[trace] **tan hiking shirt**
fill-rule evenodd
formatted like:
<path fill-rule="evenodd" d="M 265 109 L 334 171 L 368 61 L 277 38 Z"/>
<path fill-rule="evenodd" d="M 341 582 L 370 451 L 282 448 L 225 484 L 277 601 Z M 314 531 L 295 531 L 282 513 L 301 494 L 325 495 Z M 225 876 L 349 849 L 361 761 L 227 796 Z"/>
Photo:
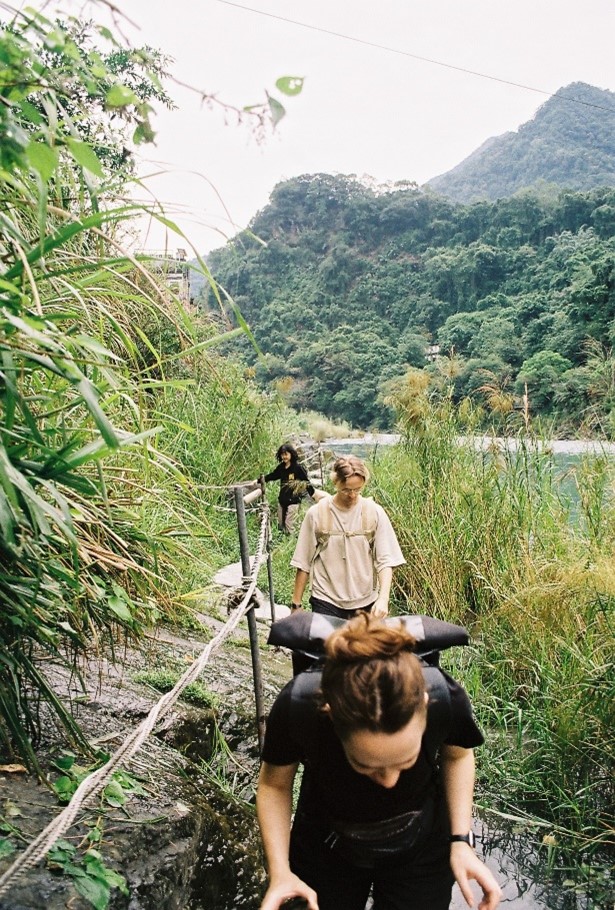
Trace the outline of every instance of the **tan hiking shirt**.
<path fill-rule="evenodd" d="M 358 609 L 375 601 L 378 595 L 377 574 L 382 568 L 403 565 L 405 561 L 390 521 L 383 508 L 375 503 L 376 525 L 372 550 L 368 539 L 362 532 L 361 496 L 350 510 L 338 509 L 331 500 L 329 504 L 331 512 L 331 534 L 321 552 L 314 558 L 317 548 L 316 530 L 317 506 L 313 506 L 307 511 L 301 527 L 296 548 L 290 564 L 294 567 L 311 574 L 311 595 L 342 609 Z M 355 536 L 345 537 L 341 532 L 359 532 Z"/>

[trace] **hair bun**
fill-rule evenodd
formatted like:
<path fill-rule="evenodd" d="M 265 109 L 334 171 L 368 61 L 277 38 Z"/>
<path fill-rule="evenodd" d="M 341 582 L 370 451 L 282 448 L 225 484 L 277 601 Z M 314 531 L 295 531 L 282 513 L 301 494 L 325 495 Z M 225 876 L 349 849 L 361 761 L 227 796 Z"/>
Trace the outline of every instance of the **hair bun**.
<path fill-rule="evenodd" d="M 391 658 L 403 651 L 415 651 L 416 640 L 401 623 L 397 626 L 386 623 L 382 620 L 364 612 L 348 622 L 346 626 L 336 631 L 327 639 L 325 646 L 327 657 L 338 662 L 349 663 L 368 661 L 377 658 Z"/>

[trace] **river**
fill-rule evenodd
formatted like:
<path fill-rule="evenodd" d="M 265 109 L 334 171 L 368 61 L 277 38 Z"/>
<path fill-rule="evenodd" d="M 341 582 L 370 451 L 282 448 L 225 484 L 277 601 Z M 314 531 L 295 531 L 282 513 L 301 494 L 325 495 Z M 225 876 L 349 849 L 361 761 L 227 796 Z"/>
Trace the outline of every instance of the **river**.
<path fill-rule="evenodd" d="M 603 455 L 615 456 L 615 444 L 597 440 L 549 440 L 532 442 L 539 451 L 550 452 L 557 455 Z M 374 434 L 368 433 L 358 437 L 332 438 L 323 441 L 322 446 L 337 453 L 356 452 L 358 455 L 360 450 L 367 454 L 379 447 L 397 444 L 401 439 L 401 435 L 384 433 Z M 515 437 L 496 437 L 481 434 L 481 436 L 459 437 L 459 443 L 470 442 L 478 451 L 487 451 L 497 448 L 502 450 L 507 448 L 511 451 L 515 451 L 526 442 Z"/>

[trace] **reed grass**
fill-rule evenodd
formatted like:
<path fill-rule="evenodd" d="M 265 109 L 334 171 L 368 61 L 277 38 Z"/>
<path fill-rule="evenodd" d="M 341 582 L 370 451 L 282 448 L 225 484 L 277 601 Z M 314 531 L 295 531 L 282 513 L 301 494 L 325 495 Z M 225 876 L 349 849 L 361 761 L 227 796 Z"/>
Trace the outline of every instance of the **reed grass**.
<path fill-rule="evenodd" d="M 399 611 L 425 613 L 469 627 L 475 644 L 470 653 L 451 653 L 446 659 L 466 685 L 487 734 L 487 744 L 479 761 L 481 787 L 492 803 L 511 813 L 531 812 L 595 848 L 615 843 L 612 815 L 615 773 L 615 576 L 613 520 L 615 516 L 615 464 L 602 456 L 582 459 L 574 475 L 581 494 L 576 508 L 562 492 L 558 470 L 549 447 L 527 433 L 515 445 L 482 453 L 460 438 L 463 428 L 453 407 L 430 402 L 418 422 L 407 427 L 403 444 L 389 451 L 380 450 L 373 466 L 372 492 L 390 514 L 408 563 L 395 571 L 395 599 Z"/>
<path fill-rule="evenodd" d="M 257 464 L 257 450 L 271 443 L 261 428 L 267 408 L 240 375 L 228 376 L 212 354 L 214 346 L 233 329 L 195 320 L 158 275 L 123 249 L 122 238 L 138 214 L 163 219 L 171 233 L 176 228 L 154 208 L 126 204 L 120 195 L 131 180 L 131 166 L 121 167 L 124 147 L 154 137 L 148 120 L 152 95 L 166 102 L 155 54 L 121 47 L 121 36 L 111 36 L 114 66 L 87 36 L 109 34 L 68 16 L 65 22 L 52 22 L 36 10 L 3 8 L 3 103 L 0 116 L 0 367 L 0 746 L 37 768 L 36 744 L 40 729 L 39 699 L 46 700 L 74 747 L 88 748 L 67 707 L 55 693 L 50 670 L 56 663 L 76 670 L 79 663 L 122 634 L 136 639 L 161 616 L 172 616 L 187 584 L 204 582 L 227 533 L 204 503 L 202 484 L 223 485 Z"/>

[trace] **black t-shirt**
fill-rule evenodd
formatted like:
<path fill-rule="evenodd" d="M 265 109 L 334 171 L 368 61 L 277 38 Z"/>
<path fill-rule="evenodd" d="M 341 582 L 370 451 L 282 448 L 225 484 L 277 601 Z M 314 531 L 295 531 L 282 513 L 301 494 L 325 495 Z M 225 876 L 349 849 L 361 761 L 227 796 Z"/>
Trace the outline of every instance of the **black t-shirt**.
<path fill-rule="evenodd" d="M 291 680 L 278 696 L 269 715 L 262 758 L 266 762 L 277 766 L 304 763 L 304 777 L 301 794 L 301 808 L 312 817 L 349 822 L 370 822 L 389 818 L 421 808 L 427 798 L 437 793 L 439 770 L 423 744 L 418 760 L 412 768 L 402 771 L 396 785 L 389 789 L 378 785 L 365 775 L 357 773 L 347 761 L 342 745 L 327 715 L 319 711 L 315 703 L 309 705 L 307 721 L 298 725 L 291 717 L 291 711 L 298 711 L 292 700 L 292 690 L 296 680 Z M 449 727 L 444 740 L 446 744 L 469 748 L 481 745 L 484 739 L 473 717 L 470 702 L 463 688 L 447 675 L 443 674 L 449 689 L 451 700 L 451 714 Z M 431 719 L 428 711 L 428 730 Z"/>
<path fill-rule="evenodd" d="M 266 482 L 280 480 L 280 491 L 278 499 L 282 506 L 287 506 L 291 504 L 299 503 L 304 492 L 308 492 L 310 495 L 314 495 L 314 488 L 309 482 L 308 474 L 303 466 L 297 462 L 287 467 L 282 463 L 279 463 L 272 473 L 266 474 L 264 478 Z"/>

